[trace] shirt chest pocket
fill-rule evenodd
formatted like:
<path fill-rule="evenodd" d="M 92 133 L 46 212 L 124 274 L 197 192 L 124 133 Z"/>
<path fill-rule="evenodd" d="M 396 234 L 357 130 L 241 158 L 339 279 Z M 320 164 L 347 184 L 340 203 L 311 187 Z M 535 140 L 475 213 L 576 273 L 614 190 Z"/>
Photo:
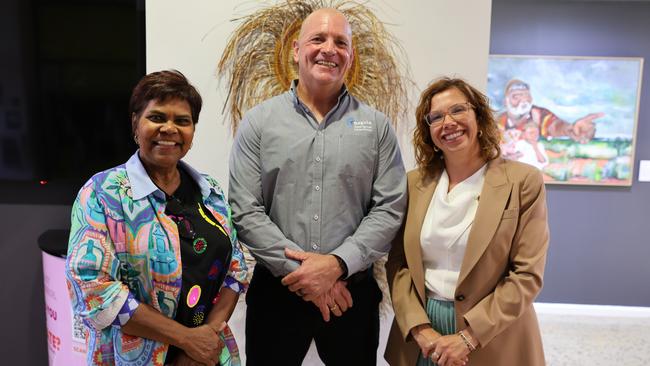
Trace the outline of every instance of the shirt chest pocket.
<path fill-rule="evenodd" d="M 355 177 L 355 178 L 372 179 L 376 169 L 377 147 L 376 136 L 374 132 L 369 131 L 362 133 L 340 135 L 338 143 L 337 164 L 337 172 L 340 178 Z"/>

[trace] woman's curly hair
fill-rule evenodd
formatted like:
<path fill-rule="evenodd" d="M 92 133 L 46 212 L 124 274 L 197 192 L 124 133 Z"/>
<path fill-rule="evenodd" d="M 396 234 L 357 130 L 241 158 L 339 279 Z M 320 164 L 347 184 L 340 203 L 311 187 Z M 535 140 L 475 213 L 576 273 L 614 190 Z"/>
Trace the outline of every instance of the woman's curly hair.
<path fill-rule="evenodd" d="M 432 179 L 438 176 L 444 168 L 444 162 L 442 151 L 435 151 L 429 127 L 425 120 L 425 116 L 430 112 L 432 97 L 451 88 L 455 88 L 465 95 L 468 101 L 473 107 L 476 117 L 479 133 L 478 139 L 480 146 L 481 156 L 487 161 L 497 158 L 500 154 L 501 133 L 495 120 L 493 112 L 489 105 L 489 100 L 485 95 L 462 79 L 445 77 L 433 81 L 422 93 L 416 111 L 416 126 L 413 139 L 417 166 L 423 179 Z"/>

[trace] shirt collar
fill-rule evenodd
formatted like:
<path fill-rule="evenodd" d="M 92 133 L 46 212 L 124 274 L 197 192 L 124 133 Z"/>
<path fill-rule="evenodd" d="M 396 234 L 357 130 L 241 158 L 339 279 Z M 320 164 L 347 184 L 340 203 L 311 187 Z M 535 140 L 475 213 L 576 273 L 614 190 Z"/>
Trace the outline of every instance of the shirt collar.
<path fill-rule="evenodd" d="M 131 189 L 134 200 L 138 200 L 152 194 L 164 199 L 165 195 L 153 182 L 146 171 L 139 157 L 139 148 L 129 159 L 126 164 L 126 169 L 131 185 Z M 219 187 L 211 184 L 202 174 L 183 161 L 179 161 L 179 165 L 185 170 L 198 185 L 202 196 L 205 200 L 212 192 L 222 196 L 224 194 Z"/>
<path fill-rule="evenodd" d="M 294 79 L 291 84 L 290 89 L 291 96 L 294 103 L 295 104 L 303 104 L 300 100 L 297 93 L 297 88 L 299 80 L 298 79 Z M 341 104 L 342 99 L 348 96 L 348 91 L 347 87 L 344 83 L 338 96 L 337 105 Z"/>

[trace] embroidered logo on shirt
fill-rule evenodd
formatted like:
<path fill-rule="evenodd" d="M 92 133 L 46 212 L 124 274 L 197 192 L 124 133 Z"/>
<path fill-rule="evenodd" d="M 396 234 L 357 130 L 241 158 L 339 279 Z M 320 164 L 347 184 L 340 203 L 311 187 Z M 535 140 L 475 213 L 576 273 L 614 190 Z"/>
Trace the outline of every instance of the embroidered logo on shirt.
<path fill-rule="evenodd" d="M 223 268 L 221 261 L 217 259 L 212 265 L 208 273 L 208 279 L 212 280 L 216 280 L 221 272 L 221 268 Z"/>
<path fill-rule="evenodd" d="M 205 238 L 199 237 L 193 241 L 193 248 L 195 253 L 198 254 L 202 254 L 207 248 L 207 242 Z"/>
<path fill-rule="evenodd" d="M 351 128 L 353 128 L 354 133 L 355 132 L 371 132 L 373 129 L 373 122 L 369 120 L 354 120 L 350 118 L 346 121 L 346 125 Z"/>
<path fill-rule="evenodd" d="M 194 311 L 192 318 L 193 324 L 196 326 L 202 325 L 204 321 L 205 317 L 205 311 L 206 307 L 203 305 L 199 305 Z"/>

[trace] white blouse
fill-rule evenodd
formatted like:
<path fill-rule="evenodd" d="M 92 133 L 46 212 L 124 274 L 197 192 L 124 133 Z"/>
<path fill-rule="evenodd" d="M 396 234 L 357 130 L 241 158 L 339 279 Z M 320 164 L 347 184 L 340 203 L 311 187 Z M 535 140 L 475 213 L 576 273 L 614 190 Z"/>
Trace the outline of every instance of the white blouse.
<path fill-rule="evenodd" d="M 425 284 L 427 291 L 427 296 L 439 300 L 453 301 L 456 287 L 467 244 L 469 233 L 477 210 L 479 196 L 483 185 L 487 163 L 465 180 L 459 183 L 448 193 L 449 179 L 447 172 L 443 170 L 428 208 L 423 224 L 420 237 L 425 273 Z"/>

